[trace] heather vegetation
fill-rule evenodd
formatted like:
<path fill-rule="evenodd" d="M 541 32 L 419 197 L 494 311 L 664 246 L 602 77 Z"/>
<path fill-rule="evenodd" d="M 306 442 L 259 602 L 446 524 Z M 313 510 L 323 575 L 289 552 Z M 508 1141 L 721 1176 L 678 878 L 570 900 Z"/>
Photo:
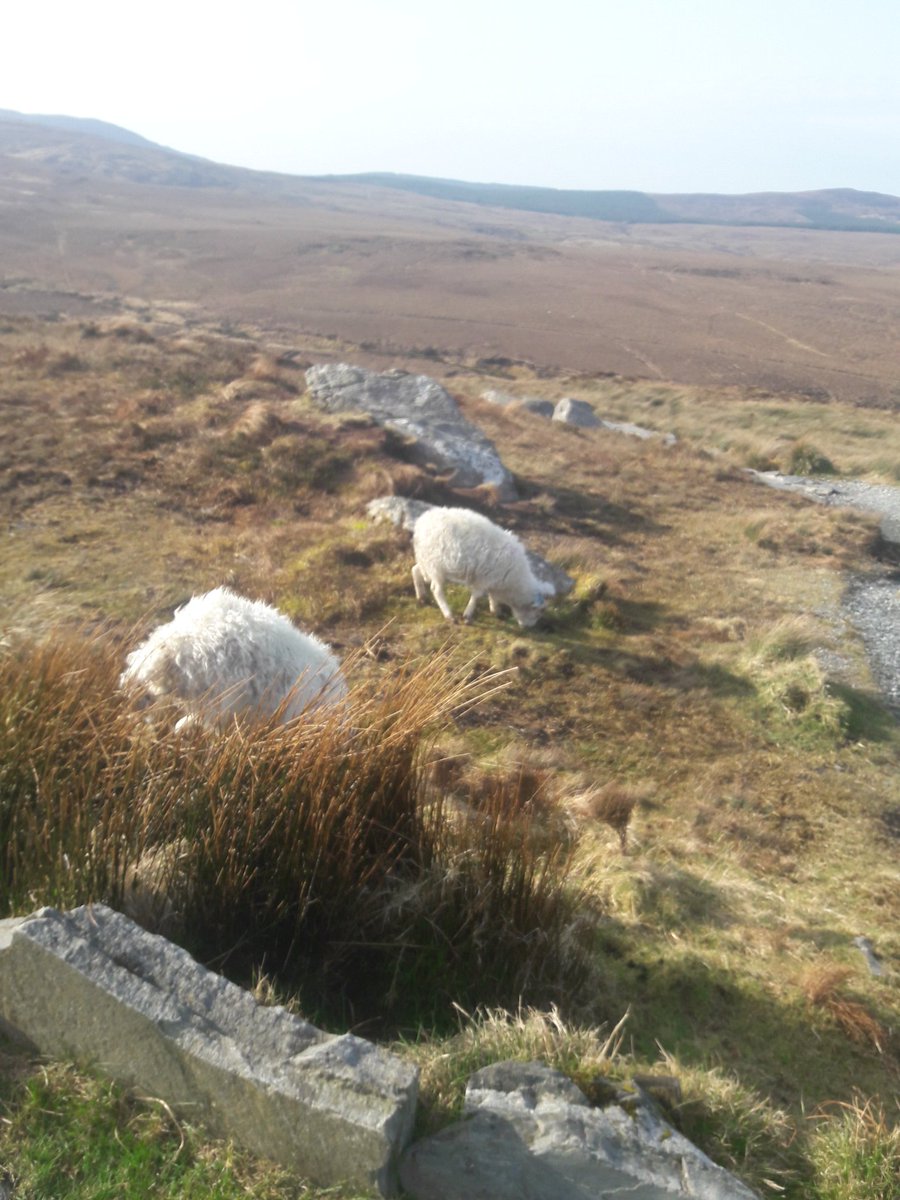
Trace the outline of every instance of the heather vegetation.
<path fill-rule="evenodd" d="M 896 1030 L 898 727 L 873 690 L 861 649 L 838 609 L 845 572 L 868 565 L 873 520 L 759 488 L 739 468 L 764 450 L 786 467 L 796 446 L 812 448 L 841 472 L 887 479 L 898 435 L 880 411 L 601 379 L 537 378 L 520 366 L 499 380 L 462 361 L 448 384 L 515 473 L 521 500 L 499 507 L 488 493 L 455 494 L 410 462 L 404 445 L 360 416 L 325 417 L 304 396 L 303 360 L 355 355 L 353 348 L 311 340 L 289 355 L 246 338 L 137 320 L 43 323 L 9 318 L 0 331 L 4 552 L 0 572 L 0 915 L 104 899 L 184 944 L 201 959 L 325 1025 L 381 1038 L 423 1066 L 423 1128 L 435 1128 L 459 1111 L 466 1076 L 501 1057 L 544 1058 L 600 1097 L 606 1080 L 654 1070 L 678 1076 L 683 1094 L 669 1114 L 688 1136 L 764 1193 L 825 1200 L 890 1197 L 898 1167 Z M 139 710 L 115 685 L 127 651 L 191 594 L 222 583 L 277 605 L 337 649 L 353 692 L 349 718 L 233 730 L 220 737 L 174 729 L 175 713 Z M 4 1057 L 0 1150 L 31 1195 L 146 1195 L 126 1179 L 138 1160 L 165 1176 L 165 1196 L 321 1196 L 203 1140 L 175 1116 L 64 1067 L 40 1068 L 12 1052 Z M 480 610 L 471 626 L 447 626 L 437 609 L 415 605 L 409 536 L 365 517 L 365 501 L 390 492 L 479 508 L 568 570 L 577 586 L 533 631 Z M 583 396 L 605 415 L 679 433 L 676 447 L 565 427 L 478 400 L 489 385 L 526 394 Z M 852 938 L 872 938 L 887 971 L 872 977 Z M 100 1185 L 85 1144 L 121 1173 Z"/>

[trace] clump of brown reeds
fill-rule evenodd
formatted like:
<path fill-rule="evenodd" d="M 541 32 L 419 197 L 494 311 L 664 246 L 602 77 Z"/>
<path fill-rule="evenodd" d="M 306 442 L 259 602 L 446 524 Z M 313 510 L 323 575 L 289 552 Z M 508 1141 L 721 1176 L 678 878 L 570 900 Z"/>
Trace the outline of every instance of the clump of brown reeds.
<path fill-rule="evenodd" d="M 825 1010 L 852 1041 L 872 1044 L 879 1053 L 883 1053 L 887 1043 L 888 1033 L 882 1024 L 860 1003 L 841 993 L 841 987 L 853 973 L 852 968 L 831 964 L 825 964 L 812 967 L 806 971 L 801 981 L 801 987 L 807 1001 L 811 1005 Z"/>
<path fill-rule="evenodd" d="M 132 737 L 138 721 L 116 686 L 120 667 L 113 647 L 101 638 L 77 636 L 60 630 L 40 641 L 12 635 L 0 643 L 0 911 L 3 915 L 40 904 L 68 905 L 94 898 L 117 898 L 134 838 L 135 811 L 127 801 L 144 769 L 144 751 Z"/>
<path fill-rule="evenodd" d="M 197 727 L 176 735 L 168 722 L 150 726 L 117 689 L 122 654 L 108 637 L 54 631 L 41 641 L 17 639 L 0 649 L 0 910 L 4 915 L 49 903 L 66 906 L 100 900 L 135 912 L 199 956 L 245 981 L 263 969 L 283 987 L 304 989 L 317 1009 L 360 1019 L 447 1012 L 452 1001 L 506 1003 L 560 993 L 578 974 L 569 934 L 574 911 L 565 886 L 567 851 L 535 844 L 523 835 L 521 795 L 504 784 L 480 797 L 478 822 L 451 821 L 439 797 L 427 797 L 424 779 L 428 747 L 435 730 L 503 683 L 439 655 L 355 694 L 346 710 L 289 724 L 261 723 L 213 735 Z"/>

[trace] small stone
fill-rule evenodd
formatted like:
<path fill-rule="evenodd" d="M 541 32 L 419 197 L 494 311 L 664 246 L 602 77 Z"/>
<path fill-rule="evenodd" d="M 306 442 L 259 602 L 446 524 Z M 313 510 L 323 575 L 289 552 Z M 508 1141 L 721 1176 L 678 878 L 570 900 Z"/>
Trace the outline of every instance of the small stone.
<path fill-rule="evenodd" d="M 583 428 L 598 427 L 602 424 L 590 404 L 584 401 L 567 397 L 560 400 L 555 406 L 552 416 L 553 420 Z"/>
<path fill-rule="evenodd" d="M 864 936 L 858 936 L 853 939 L 854 943 L 865 957 L 868 969 L 873 976 L 882 976 L 885 972 L 881 961 L 874 951 L 874 947 L 870 939 Z"/>

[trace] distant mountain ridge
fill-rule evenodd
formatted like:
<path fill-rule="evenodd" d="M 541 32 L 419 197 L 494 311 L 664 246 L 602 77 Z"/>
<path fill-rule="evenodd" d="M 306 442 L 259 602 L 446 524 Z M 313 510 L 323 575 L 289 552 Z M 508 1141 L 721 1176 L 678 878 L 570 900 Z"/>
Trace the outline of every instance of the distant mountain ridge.
<path fill-rule="evenodd" d="M 8 176 L 13 172 L 16 162 L 42 165 L 51 169 L 60 180 L 96 177 L 118 182 L 179 187 L 232 189 L 246 185 L 246 177 L 258 175 L 264 181 L 266 174 L 219 164 L 165 147 L 117 125 L 93 119 L 51 115 L 22 114 L 11 110 L 0 110 L 0 159 Z"/>
<path fill-rule="evenodd" d="M 306 176 L 260 171 L 221 164 L 161 146 L 125 128 L 96 119 L 19 113 L 0 109 L 0 159 L 40 161 L 67 176 L 96 175 L 131 183 L 198 188 L 218 188 L 284 195 L 295 184 L 320 183 L 398 190 L 436 200 L 624 224 L 696 224 L 800 228 L 900 234 L 900 197 L 845 188 L 788 193 L 769 192 L 734 195 L 700 193 L 654 194 L 633 190 L 581 190 L 475 182 L 383 172 Z"/>
<path fill-rule="evenodd" d="M 103 138 L 107 140 L 132 145 L 163 149 L 159 145 L 123 127 L 93 118 L 80 118 L 63 115 L 49 115 L 25 114 L 12 110 L 0 109 L 0 121 L 20 122 Z"/>
<path fill-rule="evenodd" d="M 900 197 L 846 188 L 792 193 L 710 194 L 654 194 L 630 190 L 575 190 L 501 184 L 486 184 L 390 173 L 318 176 L 328 182 L 357 182 L 373 186 L 389 187 L 437 199 L 622 223 L 686 223 L 804 227 L 850 231 L 900 233 Z"/>

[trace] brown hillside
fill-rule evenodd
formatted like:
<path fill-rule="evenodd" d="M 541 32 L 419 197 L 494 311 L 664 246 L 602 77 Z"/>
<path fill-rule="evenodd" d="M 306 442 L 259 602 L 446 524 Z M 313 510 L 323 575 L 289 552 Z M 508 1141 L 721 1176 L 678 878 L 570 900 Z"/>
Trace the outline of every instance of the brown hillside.
<path fill-rule="evenodd" d="M 429 348 L 466 357 L 527 359 L 539 366 L 705 385 L 736 384 L 891 408 L 898 403 L 894 341 L 900 306 L 900 238 L 888 235 L 747 227 L 615 224 L 442 201 L 360 183 L 322 182 L 225 168 L 164 151 L 0 121 L 0 262 L 0 311 L 54 310 L 60 301 L 41 301 L 34 289 L 136 295 L 148 300 L 191 303 L 215 318 L 248 322 L 292 336 L 300 329 L 389 349 Z"/>

